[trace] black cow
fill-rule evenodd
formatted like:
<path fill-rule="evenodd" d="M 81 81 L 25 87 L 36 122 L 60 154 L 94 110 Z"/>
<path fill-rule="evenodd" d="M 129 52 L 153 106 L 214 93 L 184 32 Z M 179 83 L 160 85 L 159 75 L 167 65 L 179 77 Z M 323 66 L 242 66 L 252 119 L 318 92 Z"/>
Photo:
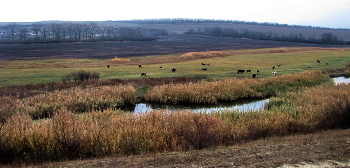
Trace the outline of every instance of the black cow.
<path fill-rule="evenodd" d="M 252 74 L 252 78 L 256 78 L 256 74 Z"/>
<path fill-rule="evenodd" d="M 242 73 L 246 71 L 244 70 L 237 70 L 238 75 L 240 73 Z"/>
<path fill-rule="evenodd" d="M 172 72 L 176 73 L 174 72 L 176 72 L 176 68 L 172 68 Z"/>
<path fill-rule="evenodd" d="M 201 63 L 201 65 L 207 65 L 205 63 Z"/>
<path fill-rule="evenodd" d="M 110 65 L 107 65 L 107 68 L 110 68 Z"/>
<path fill-rule="evenodd" d="M 209 69 L 207 68 L 204 68 L 200 70 L 204 71 L 207 71 Z"/>
<path fill-rule="evenodd" d="M 163 69 L 163 66 L 158 67 L 161 69 Z"/>
<path fill-rule="evenodd" d="M 260 74 L 260 70 L 257 70 L 257 74 Z"/>
<path fill-rule="evenodd" d="M 275 66 L 273 66 L 272 69 L 275 69 Z"/>
<path fill-rule="evenodd" d="M 251 73 L 251 69 L 245 71 L 248 73 Z"/>
<path fill-rule="evenodd" d="M 142 68 L 142 65 L 140 64 L 137 66 L 140 68 Z"/>
<path fill-rule="evenodd" d="M 317 63 L 320 63 L 319 59 L 318 61 L 317 59 Z"/>
<path fill-rule="evenodd" d="M 146 76 L 146 72 L 142 73 L 141 72 L 141 77 Z"/>

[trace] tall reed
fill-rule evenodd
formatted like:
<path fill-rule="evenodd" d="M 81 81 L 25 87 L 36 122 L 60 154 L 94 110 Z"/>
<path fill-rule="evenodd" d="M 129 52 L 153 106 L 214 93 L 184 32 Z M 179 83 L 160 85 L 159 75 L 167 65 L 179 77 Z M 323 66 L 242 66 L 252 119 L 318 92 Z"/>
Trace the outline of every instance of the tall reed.
<path fill-rule="evenodd" d="M 11 109 L 12 105 L 22 100 L 10 98 L 6 100 L 9 104 L 3 108 L 3 112 L 10 111 L 11 115 L 5 117 L 0 127 L 0 163 L 5 164 L 20 162 L 25 163 L 96 157 L 115 156 L 122 156 L 171 151 L 182 151 L 207 148 L 222 145 L 230 145 L 241 142 L 272 136 L 279 136 L 297 133 L 303 133 L 315 131 L 320 129 L 337 128 L 350 128 L 350 85 L 336 85 L 324 84 L 316 87 L 279 94 L 276 98 L 272 98 L 267 106 L 268 110 L 257 112 L 251 112 L 241 113 L 233 111 L 223 111 L 209 114 L 203 113 L 195 113 L 191 111 L 178 111 L 156 110 L 146 113 L 133 114 L 109 108 L 103 110 L 99 109 L 80 114 L 68 106 L 59 106 L 53 113 L 52 119 L 33 120 L 29 113 L 25 113 L 16 109 Z M 92 91 L 90 95 L 96 97 L 94 90 L 80 90 L 84 91 Z M 251 79 L 243 79 L 241 85 L 246 85 L 245 80 L 249 81 Z M 73 92 L 78 98 L 81 92 Z M 36 100 L 31 105 L 39 104 Z M 129 95 L 129 91 L 121 93 Z M 134 100 L 131 95 L 129 100 Z"/>
<path fill-rule="evenodd" d="M 276 93 L 296 90 L 305 87 L 314 86 L 331 80 L 330 78 L 324 75 L 319 71 L 309 71 L 297 74 L 291 74 L 261 79 L 239 79 L 235 78 L 227 79 L 211 82 L 188 83 L 182 84 L 166 84 L 157 86 L 147 92 L 145 98 L 147 101 L 164 103 L 170 103 L 174 104 L 181 103 L 197 103 L 214 104 L 220 101 L 233 101 L 237 99 L 252 98 L 258 98 L 276 95 Z"/>
<path fill-rule="evenodd" d="M 1 102 L 2 105 L 0 109 L 0 113 L 13 113 L 13 111 L 27 113 L 35 119 L 49 117 L 56 111 L 62 107 L 64 107 L 71 111 L 75 113 L 79 113 L 86 112 L 94 110 L 104 110 L 110 108 L 119 108 L 125 105 L 130 104 L 135 104 L 136 100 L 136 96 L 134 87 L 130 86 L 121 85 L 117 86 L 103 86 L 91 88 L 82 89 L 80 88 L 76 88 L 64 90 L 58 90 L 53 92 L 49 92 L 44 94 L 40 94 L 22 99 L 17 99 L 13 97 L 1 97 L 4 101 Z"/>
<path fill-rule="evenodd" d="M 241 142 L 272 136 L 279 136 L 297 133 L 303 133 L 330 128 L 350 128 L 350 117 L 349 113 L 350 107 L 350 85 L 324 85 L 302 91 L 286 93 L 275 98 L 270 101 L 269 110 L 243 113 L 229 111 L 225 111 L 207 114 L 203 113 L 194 113 L 190 111 L 176 111 L 156 110 L 146 113 L 131 114 L 117 110 L 107 109 L 103 111 L 92 111 L 88 113 L 77 114 L 63 106 L 55 112 L 52 119 L 33 121 L 28 114 L 16 113 L 6 120 L 0 128 L 0 147 L 1 163 L 26 162 L 38 162 L 93 157 L 122 156 L 171 151 L 184 151 L 194 149 L 200 149 L 222 145 L 230 145 Z"/>
<path fill-rule="evenodd" d="M 281 110 L 290 109 L 287 111 L 293 112 L 294 116 L 303 123 L 307 123 L 316 129 L 321 128 L 348 128 L 350 125 L 350 84 L 341 84 L 336 86 L 331 85 L 321 86 L 315 88 L 311 88 L 302 92 L 295 92 L 289 93 L 277 98 L 272 99 L 267 105 L 268 108 L 272 110 Z"/>

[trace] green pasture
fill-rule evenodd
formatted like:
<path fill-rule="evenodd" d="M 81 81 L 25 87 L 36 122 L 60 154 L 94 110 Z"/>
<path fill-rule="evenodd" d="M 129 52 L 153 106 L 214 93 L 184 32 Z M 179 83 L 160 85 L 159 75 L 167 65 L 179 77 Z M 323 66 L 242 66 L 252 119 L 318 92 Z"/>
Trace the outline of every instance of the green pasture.
<path fill-rule="evenodd" d="M 234 51 L 236 53 L 225 57 L 221 57 L 201 59 L 173 61 L 175 57 L 180 57 L 182 54 L 170 55 L 135 57 L 131 57 L 129 62 L 121 63 L 114 62 L 106 59 L 60 59 L 38 60 L 26 60 L 0 61 L 0 87 L 15 85 L 38 83 L 54 81 L 61 81 L 62 77 L 68 73 L 75 71 L 82 70 L 100 73 L 101 79 L 117 78 L 122 79 L 141 78 L 140 74 L 144 72 L 148 73 L 146 78 L 157 77 L 163 77 L 186 76 L 190 77 L 201 76 L 205 76 L 210 79 L 218 79 L 236 77 L 249 77 L 259 69 L 261 74 L 256 77 L 261 78 L 271 76 L 271 72 L 276 71 L 278 75 L 293 73 L 297 73 L 309 70 L 317 70 L 326 71 L 330 69 L 335 69 L 343 67 L 350 63 L 350 51 L 338 49 L 327 50 L 317 49 L 306 51 L 302 51 L 278 53 L 270 53 L 265 51 L 276 50 L 271 48 L 269 49 L 244 50 Z M 237 69 L 252 69 L 252 74 L 242 73 L 244 74 L 237 74 Z M 166 63 L 155 63 L 157 59 L 167 60 Z M 178 70 L 174 73 L 171 71 L 172 66 Z M 201 68 L 208 68 L 208 71 L 202 71 Z M 204 66 L 200 63 L 210 64 L 210 66 Z M 143 68 L 138 68 L 138 64 L 142 64 Z M 274 65 L 276 70 L 271 70 Z M 322 63 L 316 63 L 318 59 Z M 281 63 L 281 67 L 276 66 Z M 111 68 L 106 68 L 108 64 Z M 163 69 L 158 68 L 163 65 Z"/>

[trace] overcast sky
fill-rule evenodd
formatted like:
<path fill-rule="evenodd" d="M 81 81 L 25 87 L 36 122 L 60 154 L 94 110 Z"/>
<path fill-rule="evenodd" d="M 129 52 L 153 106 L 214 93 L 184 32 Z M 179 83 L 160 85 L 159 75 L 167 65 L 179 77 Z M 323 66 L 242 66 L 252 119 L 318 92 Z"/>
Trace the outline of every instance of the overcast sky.
<path fill-rule="evenodd" d="M 334 28 L 350 28 L 350 0 L 216 0 L 212 1 L 196 0 L 132 0 L 99 0 L 95 1 L 83 0 L 61 0 L 57 1 L 49 0 L 2 0 L 0 10 L 0 22 L 27 22 L 49 20 L 80 21 L 130 20 L 131 19 L 148 19 L 171 18 L 189 18 L 235 20 L 245 21 L 268 22 L 294 25 L 307 25 Z"/>

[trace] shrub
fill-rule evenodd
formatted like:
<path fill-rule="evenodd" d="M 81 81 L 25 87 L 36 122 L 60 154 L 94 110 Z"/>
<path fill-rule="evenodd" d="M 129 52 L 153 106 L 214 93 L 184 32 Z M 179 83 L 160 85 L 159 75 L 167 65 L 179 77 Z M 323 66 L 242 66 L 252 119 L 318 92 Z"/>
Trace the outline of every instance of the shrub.
<path fill-rule="evenodd" d="M 269 53 L 285 53 L 289 51 L 285 49 L 277 49 L 269 51 Z"/>
<path fill-rule="evenodd" d="M 181 59 L 191 59 L 206 58 L 217 57 L 228 56 L 229 54 L 230 53 L 219 51 L 208 51 L 204 52 L 192 52 L 186 53 L 180 56 Z"/>
<path fill-rule="evenodd" d="M 220 141 L 218 132 L 216 132 L 215 128 L 219 127 L 220 120 L 216 119 L 214 116 L 210 116 L 205 114 L 193 114 L 190 119 L 189 124 L 192 127 L 187 127 L 183 125 L 179 125 L 174 128 L 173 133 L 176 137 L 180 137 L 187 143 L 195 149 L 199 150 L 202 149 L 214 146 L 216 146 L 220 145 Z"/>
<path fill-rule="evenodd" d="M 343 75 L 347 77 L 350 77 L 350 70 L 346 70 Z"/>
<path fill-rule="evenodd" d="M 110 60 L 113 62 L 128 62 L 131 60 L 126 58 L 120 58 L 116 57 Z"/>
<path fill-rule="evenodd" d="M 92 72 L 81 70 L 79 71 L 77 71 L 67 74 L 66 75 L 62 77 L 62 81 L 69 81 L 74 80 L 75 82 L 77 81 L 84 82 L 82 81 L 94 80 L 98 80 L 100 78 L 100 74 L 96 72 Z"/>

